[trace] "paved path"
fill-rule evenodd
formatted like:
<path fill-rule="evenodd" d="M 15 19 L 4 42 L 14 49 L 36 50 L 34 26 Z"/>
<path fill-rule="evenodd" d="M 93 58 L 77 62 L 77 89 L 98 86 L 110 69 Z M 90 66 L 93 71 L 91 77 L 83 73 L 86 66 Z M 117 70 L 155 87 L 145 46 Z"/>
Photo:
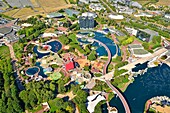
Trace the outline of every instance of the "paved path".
<path fill-rule="evenodd" d="M 118 69 L 123 69 L 130 70 L 136 66 L 134 65 L 141 63 L 139 64 L 145 63 L 145 62 L 150 60 L 151 59 L 152 59 L 157 56 L 158 56 L 167 51 L 167 49 L 166 48 L 162 48 L 152 54 L 150 56 L 141 58 L 135 61 L 120 68 Z"/>
<path fill-rule="evenodd" d="M 2 40 L 5 44 L 5 45 L 9 47 L 11 57 L 12 61 L 13 71 L 14 69 L 14 75 L 16 79 L 15 78 L 18 87 L 20 91 L 24 90 L 25 89 L 23 85 L 22 86 L 22 81 L 20 80 L 23 80 L 22 76 L 20 76 L 20 74 L 16 66 L 16 61 L 18 61 L 18 60 L 15 55 L 13 48 L 13 46 L 5 40 L 4 39 L 0 39 L 1 42 Z"/>
<path fill-rule="evenodd" d="M 9 47 L 11 58 L 13 60 L 17 60 L 17 58 L 15 56 L 14 49 L 13 51 L 13 46 L 5 40 L 4 39 L 0 39 L 1 42 L 2 40 L 5 44 L 5 45 Z"/>
<path fill-rule="evenodd" d="M 111 88 L 113 92 L 117 94 L 122 102 L 125 109 L 126 113 L 131 113 L 130 110 L 130 109 L 125 99 L 121 93 L 120 93 L 118 89 L 111 84 L 110 81 L 106 80 L 105 81 L 110 88 Z M 108 47 L 103 43 L 98 40 L 94 39 L 91 39 L 101 44 L 106 50 L 108 54 L 108 59 L 104 66 L 103 71 L 103 75 L 107 74 L 107 70 L 108 66 L 109 65 L 112 58 L 111 53 Z"/>
<path fill-rule="evenodd" d="M 102 0 L 100 0 L 103 4 L 107 6 L 107 8 L 110 8 L 108 9 L 112 12 L 110 13 L 116 13 L 111 9 L 113 8 L 109 7 L 107 3 Z"/>

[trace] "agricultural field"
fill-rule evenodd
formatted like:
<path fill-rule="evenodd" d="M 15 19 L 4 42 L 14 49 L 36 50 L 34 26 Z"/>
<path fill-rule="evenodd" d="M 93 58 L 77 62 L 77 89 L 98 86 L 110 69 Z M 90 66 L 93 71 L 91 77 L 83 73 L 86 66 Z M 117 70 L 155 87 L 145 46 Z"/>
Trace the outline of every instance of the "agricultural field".
<path fill-rule="evenodd" d="M 32 8 L 27 7 L 26 9 L 26 7 L 24 8 L 15 9 L 5 12 L 4 13 L 4 14 L 15 18 L 26 19 L 31 16 L 34 16 L 40 14 L 44 16 L 47 14 L 47 13 L 56 11 L 61 9 L 68 8 L 72 6 L 71 4 L 67 4 L 65 0 L 48 0 L 48 2 L 45 1 L 47 0 L 30 0 L 33 6 Z"/>
<path fill-rule="evenodd" d="M 149 2 L 150 2 L 155 0 L 134 0 L 132 1 L 136 1 L 142 5 L 143 5 Z"/>
<path fill-rule="evenodd" d="M 156 4 L 159 5 L 170 5 L 170 0 L 158 0 L 160 1 Z"/>
<path fill-rule="evenodd" d="M 168 5 L 170 2 L 170 0 L 158 0 L 160 1 L 155 4 L 159 5 Z M 143 5 L 149 2 L 153 2 L 157 0 L 133 0 L 138 2 L 142 5 Z"/>
<path fill-rule="evenodd" d="M 43 8 L 45 12 L 51 12 L 57 10 L 62 9 L 68 6 L 67 5 L 67 4 L 65 0 L 48 0 L 48 2 L 45 1 L 47 0 L 37 0 L 38 4 L 39 2 L 40 7 L 42 7 Z"/>
<path fill-rule="evenodd" d="M 16 9 L 5 12 L 4 14 L 15 18 L 25 19 L 29 17 L 30 16 L 34 16 L 39 14 L 43 14 L 43 12 L 44 12 L 42 8 L 35 8 L 34 10 L 30 8 L 22 8 L 20 9 Z"/>

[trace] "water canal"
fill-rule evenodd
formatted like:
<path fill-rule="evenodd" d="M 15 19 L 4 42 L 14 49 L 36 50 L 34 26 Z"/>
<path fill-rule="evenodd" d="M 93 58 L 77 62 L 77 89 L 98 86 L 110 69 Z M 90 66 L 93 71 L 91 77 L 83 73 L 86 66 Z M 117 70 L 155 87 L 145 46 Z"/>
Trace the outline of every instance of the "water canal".
<path fill-rule="evenodd" d="M 164 64 L 162 65 L 157 66 L 159 67 L 149 68 L 148 70 L 145 74 L 141 75 L 138 75 L 138 77 L 136 77 L 134 82 L 129 85 L 124 93 L 124 95 L 130 107 L 132 113 L 143 113 L 146 101 L 151 98 L 157 96 L 166 96 L 170 97 L 170 79 L 169 81 L 170 75 L 170 68 L 168 65 Z M 125 111 L 121 102 L 119 98 L 118 97 L 114 97 L 110 102 L 111 107 L 112 106 L 114 106 L 118 109 L 119 113 L 125 113 Z M 106 113 L 106 105 L 104 105 L 103 112 Z"/>
<path fill-rule="evenodd" d="M 94 32 L 95 36 L 94 35 L 94 39 L 98 40 L 105 44 L 106 44 L 106 45 L 109 49 L 111 52 L 112 56 L 114 56 L 117 52 L 117 56 L 118 54 L 120 57 L 121 53 L 119 47 L 118 48 L 118 52 L 116 46 L 113 40 L 110 39 L 105 36 L 106 35 L 98 32 Z M 107 52 L 104 47 L 100 45 L 96 42 L 95 42 L 91 45 L 97 47 L 96 51 L 98 56 L 107 56 Z M 92 43 L 88 41 L 86 41 L 88 40 L 84 38 L 80 39 L 79 37 L 78 41 L 85 44 Z M 88 33 L 84 34 L 87 35 L 87 34 Z"/>

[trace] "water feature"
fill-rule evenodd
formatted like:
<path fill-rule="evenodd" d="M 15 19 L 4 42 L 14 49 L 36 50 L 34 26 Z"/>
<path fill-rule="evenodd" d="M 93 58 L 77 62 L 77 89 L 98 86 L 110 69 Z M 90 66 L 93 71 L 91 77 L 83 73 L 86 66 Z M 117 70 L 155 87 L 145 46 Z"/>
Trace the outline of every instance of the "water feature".
<path fill-rule="evenodd" d="M 37 48 L 38 50 L 38 46 L 34 46 L 33 51 L 35 53 L 38 55 L 38 58 L 41 58 L 45 56 L 50 54 L 50 52 L 48 53 L 42 53 L 38 52 Z"/>
<path fill-rule="evenodd" d="M 138 72 L 140 70 L 145 70 L 143 69 L 147 68 L 148 63 L 149 61 L 146 62 L 142 64 L 138 64 L 134 66 L 137 66 L 131 70 L 134 72 Z"/>
<path fill-rule="evenodd" d="M 77 40 L 82 43 L 86 44 L 90 44 L 92 42 L 90 42 L 85 38 L 78 38 Z"/>
<path fill-rule="evenodd" d="M 108 38 L 103 34 L 98 32 L 94 32 L 95 34 L 94 39 L 96 39 L 104 43 L 105 45 L 106 43 L 106 45 L 110 50 L 113 57 L 116 53 L 116 46 L 114 42 L 112 42 L 114 41 Z M 100 56 L 107 56 L 107 52 L 103 46 L 101 46 L 96 42 L 95 41 L 92 45 L 92 46 L 96 46 L 97 47 L 96 51 L 99 57 Z M 92 42 L 88 42 L 87 40 L 82 39 L 78 39 L 79 42 L 87 44 Z M 118 50 L 118 54 L 120 57 L 121 53 L 119 47 Z"/>
<path fill-rule="evenodd" d="M 104 43 L 105 45 L 106 43 L 106 45 L 110 50 L 113 57 L 116 53 L 116 46 L 114 42 L 112 42 L 114 41 L 108 38 L 103 34 L 98 32 L 93 32 L 95 33 L 95 37 L 94 38 Z M 99 56 L 103 56 L 108 54 L 107 53 L 103 46 L 99 46 L 99 48 L 95 51 L 100 54 L 99 55 Z M 118 49 L 118 55 L 122 55 L 121 54 L 119 50 L 119 47 Z M 96 41 L 95 43 L 97 43 Z"/>
<path fill-rule="evenodd" d="M 39 68 L 37 67 L 30 67 L 32 68 L 28 68 L 26 71 L 26 74 L 29 76 L 36 74 L 39 70 Z"/>
<path fill-rule="evenodd" d="M 130 107 L 132 113 L 143 113 L 146 101 L 151 98 L 157 96 L 166 96 L 170 97 L 170 79 L 169 81 L 170 73 L 170 68 L 168 65 L 164 64 L 162 64 L 157 67 L 151 68 L 148 69 L 146 73 L 140 76 L 136 77 L 134 82 L 129 85 L 124 93 L 124 95 Z M 110 105 L 112 106 L 116 106 L 116 107 L 119 111 L 119 113 L 125 113 L 125 111 L 121 102 L 119 98 L 117 96 L 110 101 Z M 105 104 L 103 109 L 106 109 L 106 105 Z M 103 110 L 104 113 L 106 113 L 106 110 Z"/>
<path fill-rule="evenodd" d="M 49 45 L 52 47 L 51 50 L 53 52 L 57 52 L 62 48 L 62 44 L 58 41 L 52 41 L 46 44 Z"/>
<path fill-rule="evenodd" d="M 60 42 L 56 41 L 52 41 L 46 44 L 51 46 L 51 49 L 49 49 L 53 52 L 57 52 L 62 48 L 62 44 Z M 38 55 L 38 58 L 41 58 L 45 56 L 50 54 L 50 52 L 48 53 L 42 53 L 38 52 L 37 48 L 38 50 L 38 46 L 34 46 L 33 51 L 34 52 Z"/>
<path fill-rule="evenodd" d="M 40 66 L 41 63 L 40 62 L 36 62 L 36 64 L 35 65 L 40 68 L 40 70 L 39 75 L 40 75 L 44 78 L 46 78 L 48 76 L 44 74 L 43 67 Z"/>

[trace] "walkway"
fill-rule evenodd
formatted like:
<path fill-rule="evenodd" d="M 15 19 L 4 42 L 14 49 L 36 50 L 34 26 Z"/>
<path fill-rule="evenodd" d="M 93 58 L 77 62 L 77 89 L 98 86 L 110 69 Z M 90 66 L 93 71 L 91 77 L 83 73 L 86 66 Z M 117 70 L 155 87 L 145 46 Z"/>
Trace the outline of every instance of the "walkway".
<path fill-rule="evenodd" d="M 113 92 L 117 94 L 122 102 L 125 109 L 126 113 L 131 113 L 130 110 L 130 109 L 125 99 L 121 93 L 120 93 L 118 89 L 111 84 L 109 80 L 105 80 L 105 81 L 110 88 L 111 88 Z M 111 53 L 108 47 L 103 43 L 98 40 L 94 39 L 91 39 L 101 44 L 106 50 L 108 54 L 108 59 L 104 66 L 103 73 L 103 75 L 107 74 L 107 70 L 108 66 L 109 65 L 112 58 Z"/>
<path fill-rule="evenodd" d="M 167 51 L 167 49 L 166 48 L 163 48 L 159 49 L 159 50 L 155 52 L 151 55 L 150 56 L 141 58 L 135 61 L 120 68 L 118 69 L 123 69 L 130 70 L 136 66 L 134 65 L 141 63 L 139 64 L 145 63 L 145 62 L 150 60 L 151 59 L 152 59 L 157 56 L 158 56 Z"/>
<path fill-rule="evenodd" d="M 99 0 L 106 6 L 108 7 L 106 8 L 110 8 L 108 9 L 112 12 L 110 13 L 116 13 L 111 9 L 113 8 L 109 7 L 107 3 L 102 0 Z"/>
<path fill-rule="evenodd" d="M 13 60 L 17 60 L 17 58 L 15 56 L 14 49 L 13 51 L 13 46 L 6 41 L 7 40 L 1 39 L 5 44 L 5 45 L 9 47 L 11 58 Z"/>
<path fill-rule="evenodd" d="M 16 61 L 18 61 L 18 60 L 15 55 L 13 48 L 13 46 L 5 40 L 3 39 L 0 40 L 1 42 L 2 40 L 5 44 L 5 45 L 9 47 L 11 57 L 12 61 L 11 60 L 14 72 L 14 76 L 16 79 L 15 78 L 17 85 L 17 86 L 19 89 L 21 91 L 25 89 L 23 85 L 22 86 L 22 81 L 20 80 L 23 80 L 22 76 L 20 76 L 20 74 L 18 70 L 16 65 Z"/>

